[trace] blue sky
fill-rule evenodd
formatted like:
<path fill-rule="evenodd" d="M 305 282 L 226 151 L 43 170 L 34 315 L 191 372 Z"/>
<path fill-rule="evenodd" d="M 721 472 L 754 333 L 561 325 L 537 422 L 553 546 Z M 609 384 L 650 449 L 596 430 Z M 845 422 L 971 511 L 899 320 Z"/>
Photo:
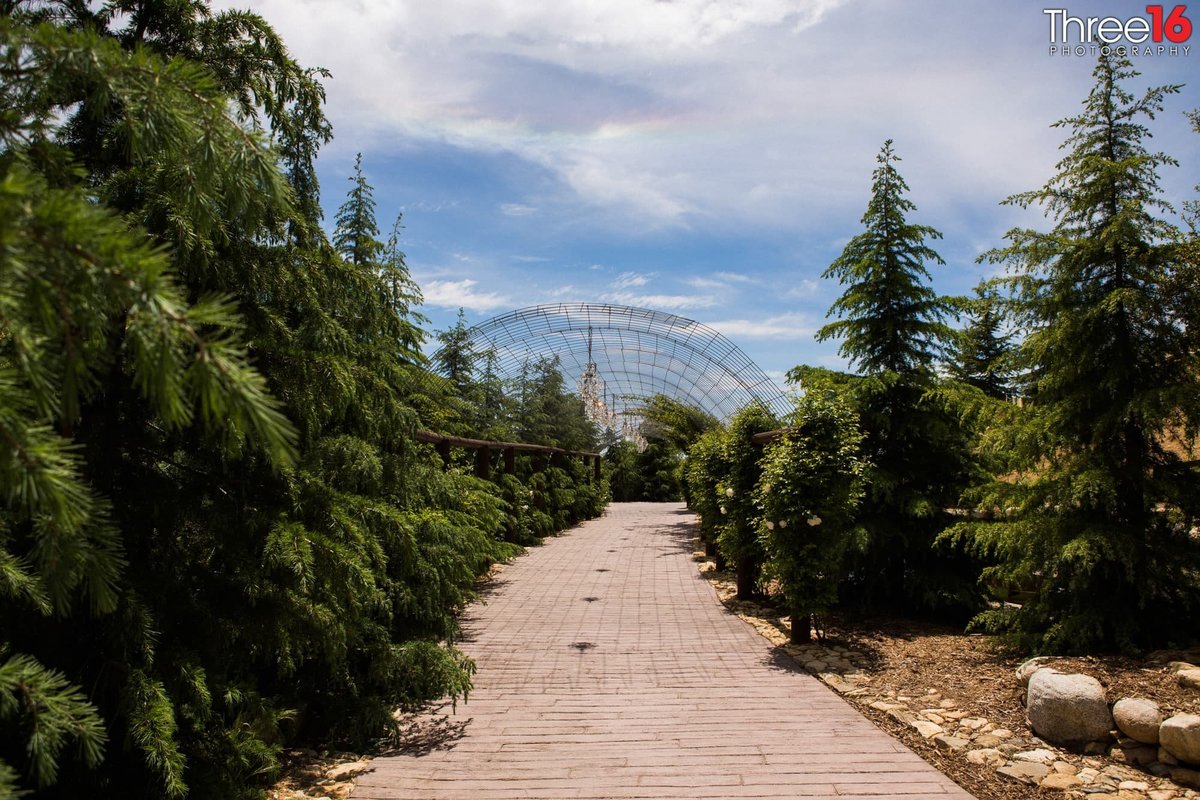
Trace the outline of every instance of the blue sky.
<path fill-rule="evenodd" d="M 318 162 L 328 219 L 343 199 L 355 154 L 361 151 L 385 235 L 397 213 L 403 212 L 402 245 L 435 329 L 449 326 L 461 305 L 471 324 L 525 305 L 574 301 L 616 302 L 677 313 L 720 329 L 773 377 L 799 362 L 844 367 L 835 342 L 817 343 L 812 336 L 841 289 L 820 275 L 860 227 L 876 152 L 891 137 L 918 210 L 909 220 L 938 228 L 945 238 L 932 244 L 948 263 L 931 269 L 939 293 L 964 293 L 996 268 L 975 262 L 1015 224 L 1044 225 L 1040 213 L 998 205 L 1006 195 L 1040 186 L 1051 176 L 1065 134 L 1050 123 L 1077 111 L 1090 86 L 1094 58 L 1050 56 L 1048 7 L 1066 8 L 1073 16 L 1146 16 L 1145 3 L 790 0 L 256 0 L 229 5 L 252 8 L 275 26 L 302 64 L 330 68 L 327 111 L 336 135 Z M 1178 206 L 1200 182 L 1200 136 L 1191 132 L 1183 112 L 1200 106 L 1200 52 L 1134 58 L 1143 75 L 1128 88 L 1191 81 L 1153 124 L 1153 144 L 1181 162 L 1162 176 L 1166 199 Z M 1186 43 L 1200 49 L 1200 32 Z"/>

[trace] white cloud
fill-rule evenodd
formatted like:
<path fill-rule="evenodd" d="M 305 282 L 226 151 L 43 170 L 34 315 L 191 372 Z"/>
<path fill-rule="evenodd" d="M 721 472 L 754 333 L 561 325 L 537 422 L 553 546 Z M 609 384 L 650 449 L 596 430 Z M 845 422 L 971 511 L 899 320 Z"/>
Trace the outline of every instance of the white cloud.
<path fill-rule="evenodd" d="M 513 302 L 508 298 L 493 292 L 479 292 L 474 289 L 478 282 L 470 278 L 455 281 L 433 280 L 422 284 L 422 292 L 425 304 L 450 309 L 462 308 L 476 312 L 486 312 L 498 309 L 515 307 Z"/>
<path fill-rule="evenodd" d="M 578 297 L 581 293 L 579 289 L 573 285 L 564 286 L 549 290 L 545 293 L 547 298 L 562 301 L 566 299 Z"/>
<path fill-rule="evenodd" d="M 532 215 L 537 213 L 538 209 L 536 207 L 519 203 L 505 203 L 500 205 L 500 209 L 501 213 L 507 216 L 514 216 L 519 217 Z"/>
<path fill-rule="evenodd" d="M 752 276 L 734 272 L 724 271 L 715 273 L 715 277 L 723 281 L 733 283 L 760 284 L 761 280 Z"/>
<path fill-rule="evenodd" d="M 619 274 L 612 282 L 612 288 L 619 290 L 645 286 L 649 281 L 651 276 L 645 275 L 632 271 L 627 271 Z"/>
<path fill-rule="evenodd" d="M 907 5 L 826 0 L 543 0 L 356 0 L 249 0 L 278 30 L 302 63 L 330 67 L 329 112 L 340 134 L 331 147 L 355 151 L 442 143 L 478 152 L 512 154 L 545 170 L 573 193 L 580 219 L 626 230 L 758 225 L 823 229 L 833 220 L 857 219 L 866 201 L 873 156 L 884 138 L 894 136 L 918 204 L 926 214 L 961 214 L 965 199 L 990 202 L 1042 183 L 1056 157 L 1059 137 L 1045 127 L 1082 95 L 1058 91 L 1089 70 L 1067 60 L 1042 61 L 1042 16 L 1036 11 L 941 2 L 915 11 Z M 983 40 L 960 32 L 986 28 L 996 32 Z M 519 213 L 530 206 L 514 202 L 501 207 Z M 247 0 L 217 0 L 241 8 Z"/>
<path fill-rule="evenodd" d="M 807 315 L 796 313 L 787 313 L 760 319 L 736 319 L 711 322 L 707 324 L 736 342 L 742 339 L 761 339 L 784 340 L 807 339 L 813 336 L 815 329 Z"/>
<path fill-rule="evenodd" d="M 784 292 L 783 297 L 789 299 L 805 299 L 813 297 L 819 292 L 821 285 L 820 281 L 809 279 L 802 279 L 790 285 L 788 289 Z"/>
<path fill-rule="evenodd" d="M 728 289 L 728 284 L 724 281 L 698 276 L 694 277 L 688 278 L 683 281 L 687 285 L 697 289 Z"/>
<path fill-rule="evenodd" d="M 638 294 L 630 292 L 619 291 L 604 294 L 599 297 L 602 302 L 639 307 L 675 311 L 709 308 L 718 304 L 717 298 L 710 295 L 679 295 L 657 294 Z"/>

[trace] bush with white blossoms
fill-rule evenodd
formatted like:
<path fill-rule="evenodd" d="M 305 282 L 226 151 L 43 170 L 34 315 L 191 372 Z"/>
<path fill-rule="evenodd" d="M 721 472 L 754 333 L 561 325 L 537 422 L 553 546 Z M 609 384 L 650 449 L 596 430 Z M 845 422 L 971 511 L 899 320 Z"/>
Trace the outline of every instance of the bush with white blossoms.
<path fill-rule="evenodd" d="M 760 475 L 760 448 L 752 442 L 752 435 L 779 428 L 779 422 L 762 403 L 753 403 L 742 408 L 733 418 L 723 436 L 723 464 L 725 471 L 718 484 L 719 500 L 725 511 L 719 522 L 717 545 L 722 555 L 736 568 L 738 597 L 743 599 L 755 593 L 760 584 L 765 555 L 758 535 L 761 519 L 754 498 Z"/>
<path fill-rule="evenodd" d="M 810 615 L 822 612 L 836 600 L 844 553 L 862 536 L 856 526 L 855 513 L 864 493 L 866 465 L 860 450 L 863 438 L 855 412 L 840 398 L 812 391 L 798 400 L 793 425 L 767 448 L 759 464 L 762 473 L 754 497 L 763 522 L 758 529 L 770 572 L 779 579 L 793 618 L 792 640 L 804 641 L 810 638 Z"/>

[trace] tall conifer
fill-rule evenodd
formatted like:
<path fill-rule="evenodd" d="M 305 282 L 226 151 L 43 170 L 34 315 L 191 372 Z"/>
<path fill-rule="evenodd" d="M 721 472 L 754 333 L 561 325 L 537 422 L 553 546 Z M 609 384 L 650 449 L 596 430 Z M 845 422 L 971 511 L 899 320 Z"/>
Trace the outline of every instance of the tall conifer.
<path fill-rule="evenodd" d="M 981 621 L 1040 649 L 1129 648 L 1196 637 L 1200 592 L 1196 569 L 1200 554 L 1189 534 L 1200 513 L 1200 479 L 1165 442 L 1173 432 L 1195 429 L 1200 395 L 1200 364 L 1166 289 L 1179 270 L 1177 232 L 1164 216 L 1168 209 L 1159 192 L 1159 170 L 1175 161 L 1146 148 L 1147 126 L 1179 86 L 1156 86 L 1137 98 L 1121 85 L 1137 75 L 1125 57 L 1102 55 L 1094 71 L 1095 83 L 1080 112 L 1055 124 L 1069 131 L 1056 173 L 1044 187 L 1009 198 L 1006 203 L 1044 208 L 1053 225 L 1050 230 L 1014 229 L 1007 234 L 1008 245 L 986 256 L 1010 266 L 1017 316 L 1027 333 L 1019 358 L 1036 383 L 1032 412 L 1005 445 L 1024 459 L 1019 481 L 997 484 L 985 504 L 1009 510 L 1006 521 L 958 528 L 979 550 L 998 561 L 987 578 L 1016 585 L 1033 593 L 1020 609 L 989 613 Z"/>
<path fill-rule="evenodd" d="M 934 365 L 952 336 L 945 321 L 951 306 L 929 286 L 928 264 L 944 262 L 925 241 L 942 237 L 933 227 L 910 223 L 907 218 L 916 206 L 905 196 L 909 188 L 895 166 L 899 160 L 889 139 L 882 147 L 873 176 L 871 197 L 862 221 L 866 231 L 854 237 L 823 275 L 847 287 L 828 312 L 841 318 L 821 328 L 817 339 L 842 338 L 840 353 L 861 369 L 864 378 L 846 383 L 865 434 L 864 449 L 873 466 L 860 514 L 869 539 L 865 550 L 851 554 L 845 591 L 854 602 L 870 605 L 906 606 L 959 611 L 977 601 L 959 563 L 932 550 L 933 537 L 947 524 L 944 509 L 953 505 L 972 473 L 966 435 L 936 389 Z"/>

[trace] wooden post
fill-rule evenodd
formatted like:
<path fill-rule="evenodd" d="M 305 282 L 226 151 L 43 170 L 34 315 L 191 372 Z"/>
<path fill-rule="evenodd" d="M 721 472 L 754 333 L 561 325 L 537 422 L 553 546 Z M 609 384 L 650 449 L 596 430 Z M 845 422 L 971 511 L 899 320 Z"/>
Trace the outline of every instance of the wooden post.
<path fill-rule="evenodd" d="M 602 479 L 602 469 L 601 458 L 598 454 L 592 457 L 593 463 L 593 479 L 596 486 L 600 486 Z"/>
<path fill-rule="evenodd" d="M 515 448 L 509 447 L 504 449 L 504 471 L 506 475 L 514 475 L 516 471 L 515 466 Z"/>
<path fill-rule="evenodd" d="M 447 440 L 439 441 L 435 446 L 436 452 L 441 456 L 444 469 L 449 469 L 451 462 L 451 443 Z"/>
<path fill-rule="evenodd" d="M 476 476 L 484 480 L 490 480 L 490 449 L 487 447 L 480 447 L 476 450 L 475 467 L 475 472 Z"/>

